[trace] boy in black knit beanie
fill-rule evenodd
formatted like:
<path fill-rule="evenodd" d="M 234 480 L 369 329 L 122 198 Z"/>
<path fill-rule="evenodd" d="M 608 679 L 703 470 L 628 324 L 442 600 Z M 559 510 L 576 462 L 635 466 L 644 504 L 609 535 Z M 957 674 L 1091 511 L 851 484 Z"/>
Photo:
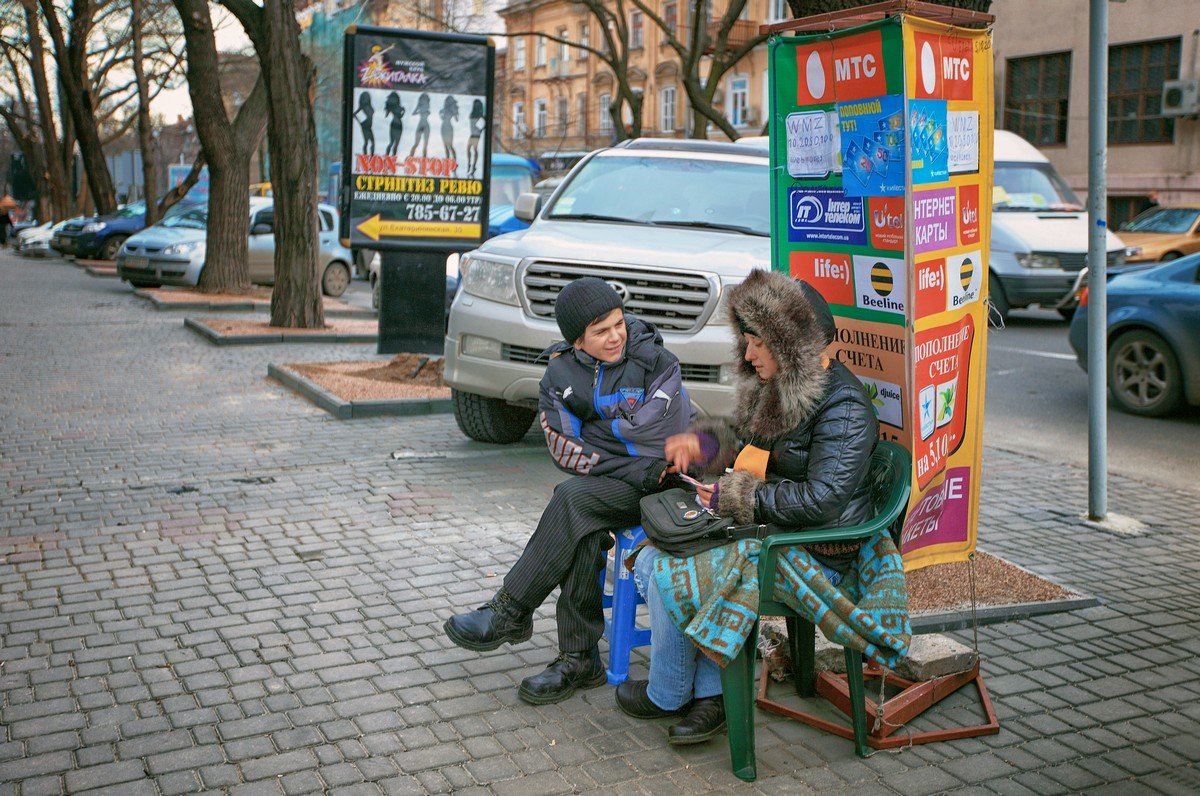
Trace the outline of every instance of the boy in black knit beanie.
<path fill-rule="evenodd" d="M 640 523 L 640 498 L 662 488 L 667 470 L 664 449 L 665 439 L 687 428 L 694 413 L 682 383 L 679 361 L 665 349 L 655 327 L 625 313 L 621 298 L 610 284 L 591 276 L 571 281 L 557 296 L 554 313 L 564 340 L 547 349 L 550 360 L 540 385 L 539 421 L 555 465 L 574 476 L 559 484 L 538 525 L 495 597 L 477 610 L 451 617 L 443 626 L 448 637 L 458 646 L 478 652 L 531 639 L 533 613 L 556 587 L 561 589 L 556 611 L 560 653 L 544 672 L 523 679 L 518 696 L 532 704 L 548 704 L 566 699 L 579 689 L 599 686 L 607 680 L 597 646 L 604 629 L 598 569 L 608 560 L 605 551 L 613 545 L 611 534 Z"/>

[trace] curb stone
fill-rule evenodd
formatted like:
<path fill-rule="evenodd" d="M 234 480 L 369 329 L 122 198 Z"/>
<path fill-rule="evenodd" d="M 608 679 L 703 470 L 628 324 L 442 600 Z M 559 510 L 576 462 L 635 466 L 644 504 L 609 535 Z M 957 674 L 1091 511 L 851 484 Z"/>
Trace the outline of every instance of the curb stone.
<path fill-rule="evenodd" d="M 314 333 L 222 335 L 200 321 L 192 318 L 184 318 L 184 325 L 204 338 L 214 345 L 221 346 L 286 343 L 377 343 L 377 334 L 340 334 Z"/>
<path fill-rule="evenodd" d="M 244 312 L 269 311 L 269 302 L 251 299 L 241 301 L 219 302 L 194 301 L 178 302 L 163 301 L 144 289 L 139 288 L 132 291 L 135 296 L 147 302 L 157 311 L 169 312 L 174 311 L 231 312 Z M 360 319 L 374 319 L 378 314 L 372 310 L 351 307 L 345 309 L 333 308 L 324 310 L 325 316 L 331 318 Z"/>
<path fill-rule="evenodd" d="M 426 398 L 379 400 L 345 401 L 304 376 L 280 365 L 269 363 L 268 375 L 341 420 L 386 416 L 407 416 L 448 413 L 453 411 L 452 399 L 430 399 Z"/>

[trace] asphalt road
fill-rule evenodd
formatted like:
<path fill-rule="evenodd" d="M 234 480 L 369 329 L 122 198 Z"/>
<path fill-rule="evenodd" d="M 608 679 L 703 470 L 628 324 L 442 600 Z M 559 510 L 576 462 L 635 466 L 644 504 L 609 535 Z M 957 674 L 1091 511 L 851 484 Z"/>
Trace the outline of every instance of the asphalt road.
<path fill-rule="evenodd" d="M 1005 329 L 989 329 L 984 438 L 987 445 L 1086 467 L 1088 456 L 1088 376 L 1077 364 L 1067 338 L 1067 325 L 1055 313 L 1037 310 L 1013 312 Z M 1108 472 L 1200 494 L 1200 409 L 1195 408 L 1172 418 L 1142 418 L 1123 413 L 1108 405 Z M 1110 503 L 1109 511 L 1121 513 L 1121 507 Z"/>

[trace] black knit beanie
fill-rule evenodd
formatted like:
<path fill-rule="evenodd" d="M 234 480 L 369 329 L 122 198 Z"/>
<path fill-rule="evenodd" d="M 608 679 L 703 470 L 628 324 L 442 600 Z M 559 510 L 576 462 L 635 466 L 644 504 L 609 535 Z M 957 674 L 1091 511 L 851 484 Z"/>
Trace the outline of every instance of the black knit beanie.
<path fill-rule="evenodd" d="M 623 301 L 613 288 L 601 279 L 594 277 L 581 277 L 567 284 L 559 293 L 555 302 L 555 314 L 558 325 L 565 341 L 572 344 L 581 337 L 591 323 L 607 315 L 614 309 L 623 309 Z"/>

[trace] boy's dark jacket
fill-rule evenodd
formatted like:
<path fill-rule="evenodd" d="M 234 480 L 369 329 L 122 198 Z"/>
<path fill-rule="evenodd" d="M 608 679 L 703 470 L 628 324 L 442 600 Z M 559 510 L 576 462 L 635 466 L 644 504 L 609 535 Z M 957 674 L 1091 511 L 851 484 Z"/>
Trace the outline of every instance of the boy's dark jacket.
<path fill-rule="evenodd" d="M 539 419 L 551 454 L 557 466 L 571 474 L 613 477 L 648 492 L 657 489 L 665 466 L 664 445 L 667 438 L 687 430 L 694 413 L 683 386 L 678 359 L 663 347 L 662 339 L 654 326 L 626 313 L 627 340 L 623 358 L 614 364 L 601 362 L 563 340 L 545 351 L 551 358 L 540 384 Z"/>

